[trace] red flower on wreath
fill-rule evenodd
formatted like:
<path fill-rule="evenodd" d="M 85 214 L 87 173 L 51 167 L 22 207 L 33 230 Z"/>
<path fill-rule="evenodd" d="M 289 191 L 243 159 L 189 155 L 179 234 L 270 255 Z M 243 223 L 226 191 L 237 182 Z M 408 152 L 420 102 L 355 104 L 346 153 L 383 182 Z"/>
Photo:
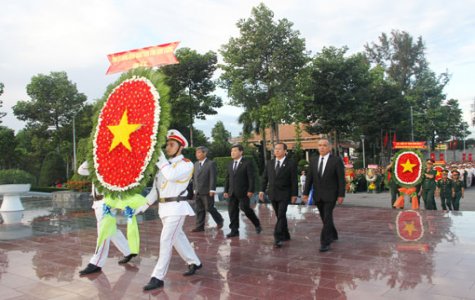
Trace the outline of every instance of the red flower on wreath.
<path fill-rule="evenodd" d="M 103 186 L 113 191 L 124 191 L 139 185 L 140 181 L 153 153 L 157 134 L 160 109 L 158 93 L 153 85 L 148 79 L 136 77 L 123 82 L 112 91 L 100 113 L 95 135 L 93 153 L 97 178 Z"/>
<path fill-rule="evenodd" d="M 395 168 L 394 166 L 396 180 L 401 184 L 407 186 L 411 186 L 417 184 L 421 178 L 422 172 L 422 165 L 421 158 L 415 152 L 411 151 L 405 151 L 396 156 L 395 163 Z"/>

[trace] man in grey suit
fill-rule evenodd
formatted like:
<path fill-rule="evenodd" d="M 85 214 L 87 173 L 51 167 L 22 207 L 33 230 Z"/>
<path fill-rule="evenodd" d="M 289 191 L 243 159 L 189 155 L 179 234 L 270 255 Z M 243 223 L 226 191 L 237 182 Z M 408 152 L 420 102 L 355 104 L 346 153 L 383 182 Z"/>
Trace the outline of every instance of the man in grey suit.
<path fill-rule="evenodd" d="M 206 212 L 209 212 L 217 224 L 217 228 L 219 229 L 223 227 L 223 217 L 217 210 L 214 205 L 214 197 L 216 188 L 217 170 L 215 162 L 207 158 L 207 155 L 209 151 L 207 147 L 201 146 L 196 149 L 195 155 L 197 159 L 194 166 L 193 184 L 193 188 L 195 196 L 196 208 L 196 225 L 192 232 L 199 232 L 204 231 Z"/>

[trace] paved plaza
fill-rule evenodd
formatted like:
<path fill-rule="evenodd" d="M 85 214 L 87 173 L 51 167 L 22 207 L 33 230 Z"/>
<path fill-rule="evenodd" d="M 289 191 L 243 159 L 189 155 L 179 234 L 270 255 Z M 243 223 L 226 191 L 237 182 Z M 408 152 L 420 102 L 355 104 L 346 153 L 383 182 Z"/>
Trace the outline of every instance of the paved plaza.
<path fill-rule="evenodd" d="M 187 265 L 174 253 L 163 289 L 143 293 L 142 288 L 148 281 L 158 255 L 161 224 L 157 216 L 157 205 L 152 206 L 139 220 L 141 239 L 141 254 L 125 266 L 116 264 L 121 254 L 112 246 L 107 264 L 100 273 L 79 278 L 78 271 L 86 266 L 95 248 L 96 223 L 93 211 L 53 208 L 50 197 L 39 195 L 22 199 L 25 209 L 21 224 L 0 224 L 0 299 L 475 299 L 475 205 L 474 188 L 468 190 L 461 204 L 461 212 L 395 210 L 389 207 L 389 194 L 348 194 L 345 204 L 335 209 L 335 220 L 340 239 L 333 243 L 329 252 L 323 253 L 318 252 L 321 226 L 316 207 L 289 206 L 288 217 L 292 239 L 279 249 L 273 247 L 273 230 L 275 216 L 270 206 L 262 204 L 255 206 L 264 231 L 258 236 L 249 220 L 241 213 L 240 238 L 227 239 L 229 221 L 225 203 L 219 203 L 218 208 L 225 218 L 225 227 L 218 231 L 213 221 L 209 221 L 206 232 L 187 234 L 204 266 L 193 277 L 182 277 Z M 188 217 L 184 227 L 188 233 L 194 226 L 194 218 Z M 119 227 L 125 232 L 125 219 L 119 219 Z"/>

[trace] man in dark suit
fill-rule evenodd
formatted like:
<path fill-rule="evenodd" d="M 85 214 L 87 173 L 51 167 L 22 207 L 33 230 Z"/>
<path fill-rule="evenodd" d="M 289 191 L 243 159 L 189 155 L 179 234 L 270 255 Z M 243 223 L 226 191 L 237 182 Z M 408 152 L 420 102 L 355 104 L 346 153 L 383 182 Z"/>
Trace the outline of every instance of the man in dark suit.
<path fill-rule="evenodd" d="M 250 199 L 254 193 L 254 174 L 252 162 L 242 157 L 244 151 L 242 145 L 237 145 L 233 145 L 231 149 L 231 157 L 233 160 L 228 164 L 223 197 L 229 198 L 228 212 L 230 219 L 230 226 L 231 232 L 226 236 L 229 238 L 239 236 L 239 207 L 254 225 L 258 234 L 262 231 L 259 220 L 250 205 Z"/>
<path fill-rule="evenodd" d="M 287 145 L 284 143 L 279 143 L 274 146 L 274 154 L 275 158 L 269 161 L 266 165 L 263 175 L 262 188 L 258 198 L 262 201 L 264 200 L 264 192 L 266 191 L 276 214 L 277 220 L 274 231 L 274 246 L 278 248 L 282 247 L 283 241 L 290 240 L 290 234 L 288 228 L 286 215 L 287 207 L 290 202 L 295 203 L 298 195 L 298 189 L 297 168 L 295 162 L 287 157 Z"/>
<path fill-rule="evenodd" d="M 338 240 L 338 234 L 333 221 L 333 210 L 337 202 L 341 204 L 344 202 L 345 190 L 344 165 L 341 159 L 331 154 L 331 145 L 328 139 L 321 139 L 318 143 L 319 156 L 311 160 L 303 195 L 303 201 L 307 203 L 309 194 L 312 184 L 314 189 L 313 198 L 318 208 L 323 224 L 320 238 L 321 244 L 320 251 L 325 252 L 330 249 L 330 245 L 334 240 Z"/>
<path fill-rule="evenodd" d="M 196 148 L 195 155 L 197 159 L 194 166 L 193 187 L 195 196 L 196 210 L 196 225 L 192 232 L 199 232 L 204 231 L 205 220 L 206 212 L 209 212 L 214 220 L 217 224 L 217 228 L 219 229 L 223 227 L 223 218 L 214 205 L 214 199 L 216 187 L 217 171 L 215 162 L 207 158 L 208 148 L 201 146 Z"/>

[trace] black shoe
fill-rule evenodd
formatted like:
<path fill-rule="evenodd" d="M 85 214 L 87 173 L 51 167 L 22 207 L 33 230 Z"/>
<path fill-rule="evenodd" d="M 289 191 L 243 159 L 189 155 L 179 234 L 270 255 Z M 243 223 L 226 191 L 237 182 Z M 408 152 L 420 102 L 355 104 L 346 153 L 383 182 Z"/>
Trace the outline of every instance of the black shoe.
<path fill-rule="evenodd" d="M 188 265 L 188 271 L 184 272 L 183 275 L 184 276 L 190 276 L 195 274 L 198 269 L 202 268 L 202 264 L 201 264 L 198 266 L 194 264 L 190 264 L 192 265 Z"/>
<path fill-rule="evenodd" d="M 239 232 L 232 232 L 232 231 L 225 236 L 228 238 L 239 236 Z"/>
<path fill-rule="evenodd" d="M 205 231 L 204 228 L 195 228 L 190 231 L 192 232 L 201 232 Z"/>
<path fill-rule="evenodd" d="M 290 235 L 286 236 L 281 240 L 283 241 L 287 241 L 291 240 L 291 239 Z"/>
<path fill-rule="evenodd" d="M 321 252 L 326 252 L 330 250 L 330 246 L 328 245 L 321 245 L 320 249 L 318 250 Z"/>
<path fill-rule="evenodd" d="M 143 287 L 143 290 L 146 291 L 147 291 L 163 287 L 164 285 L 164 281 L 161 280 L 154 277 L 151 277 L 151 278 L 148 284 Z"/>
<path fill-rule="evenodd" d="M 263 231 L 262 230 L 261 226 L 256 226 L 256 228 L 255 229 L 257 234 L 259 234 Z"/>
<path fill-rule="evenodd" d="M 86 268 L 80 271 L 79 273 L 81 276 L 90 274 L 94 273 L 99 272 L 101 271 L 101 267 L 99 267 L 93 264 L 89 263 Z"/>
<path fill-rule="evenodd" d="M 276 242 L 275 240 L 274 247 L 277 248 L 281 248 L 283 246 L 283 242 L 279 240 L 277 240 Z"/>
<path fill-rule="evenodd" d="M 118 261 L 118 264 L 125 264 L 129 262 L 132 258 L 137 256 L 137 254 L 132 254 L 132 253 L 128 255 L 123 257 L 122 259 Z"/>

